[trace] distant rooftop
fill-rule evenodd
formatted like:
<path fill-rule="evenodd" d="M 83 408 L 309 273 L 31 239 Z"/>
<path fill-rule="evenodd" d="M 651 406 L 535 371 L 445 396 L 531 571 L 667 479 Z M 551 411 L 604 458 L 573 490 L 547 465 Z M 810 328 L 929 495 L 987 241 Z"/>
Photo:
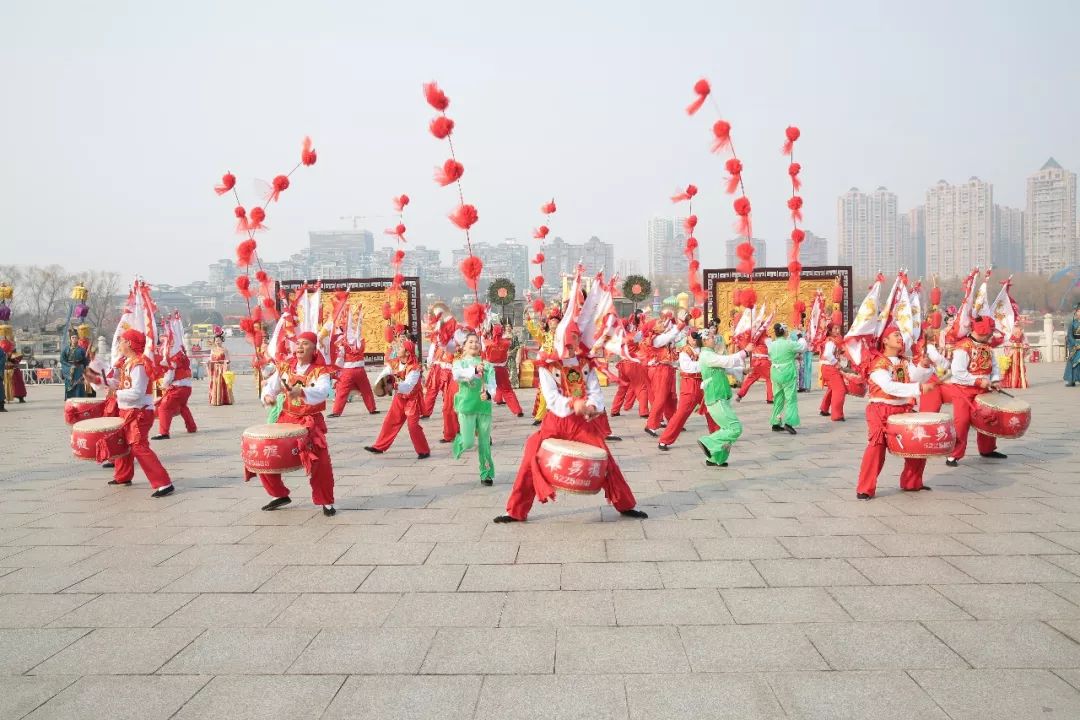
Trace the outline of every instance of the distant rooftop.
<path fill-rule="evenodd" d="M 1059 163 L 1051 156 L 1044 164 L 1040 170 L 1055 169 L 1062 169 Z"/>

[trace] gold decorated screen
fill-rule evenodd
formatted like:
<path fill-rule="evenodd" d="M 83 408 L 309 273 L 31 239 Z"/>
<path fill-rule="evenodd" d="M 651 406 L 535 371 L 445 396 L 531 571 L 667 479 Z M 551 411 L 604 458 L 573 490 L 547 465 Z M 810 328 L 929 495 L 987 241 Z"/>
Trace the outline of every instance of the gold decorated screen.
<path fill-rule="evenodd" d="M 403 325 L 407 330 L 410 326 L 408 292 L 404 289 L 398 291 L 397 296 L 391 299 L 387 292 L 381 290 L 358 290 L 348 291 L 348 301 L 350 318 L 354 321 L 359 307 L 363 310 L 362 336 L 365 342 L 365 354 L 383 354 L 387 348 L 387 344 L 384 331 L 388 323 L 383 317 L 383 305 L 389 301 L 392 307 L 397 299 L 405 306 L 400 312 L 392 316 L 392 323 Z M 321 296 L 322 310 L 325 318 L 331 313 L 335 302 L 335 293 L 324 291 Z M 302 320 L 302 305 L 299 311 Z"/>
<path fill-rule="evenodd" d="M 804 277 L 800 283 L 798 295 L 794 296 L 789 290 L 787 280 L 755 280 L 752 285 L 757 294 L 757 305 L 766 304 L 768 312 L 774 313 L 774 322 L 789 324 L 794 303 L 799 298 L 805 303 L 808 320 L 816 291 L 821 288 L 828 307 L 835 277 L 808 279 Z M 732 294 L 736 288 L 746 288 L 750 286 L 746 279 L 738 282 L 720 281 L 715 282 L 713 288 L 713 305 L 715 316 L 721 320 L 721 329 L 726 334 L 731 332 L 739 319 L 732 301 Z"/>

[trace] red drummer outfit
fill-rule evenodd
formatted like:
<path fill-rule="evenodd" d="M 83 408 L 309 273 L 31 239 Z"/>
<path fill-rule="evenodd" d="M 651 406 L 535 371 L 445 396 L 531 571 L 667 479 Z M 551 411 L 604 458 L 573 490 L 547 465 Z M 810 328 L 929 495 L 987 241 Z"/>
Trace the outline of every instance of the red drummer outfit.
<path fill-rule="evenodd" d="M 263 393 L 264 403 L 273 404 L 279 394 L 286 393 L 284 404 L 276 423 L 290 423 L 305 426 L 308 431 L 306 449 L 299 454 L 309 477 L 313 504 L 325 507 L 334 505 L 334 475 L 326 438 L 327 428 L 323 414 L 331 388 L 330 367 L 323 362 L 321 355 L 317 353 L 311 364 L 303 365 L 295 356 L 279 364 L 264 386 Z M 275 499 L 290 497 L 290 491 L 278 473 L 259 473 L 258 476 L 268 494 Z M 303 398 L 289 397 L 288 390 L 299 385 L 303 387 Z M 305 335 L 314 337 L 313 333 L 303 333 L 301 340 Z M 245 480 L 252 475 L 245 471 Z"/>
<path fill-rule="evenodd" d="M 943 393 L 943 385 L 935 384 L 933 388 L 922 393 L 919 402 L 919 412 L 939 412 L 944 402 Z M 934 344 L 926 343 L 925 354 L 934 369 L 939 372 L 950 370 L 950 362 Z"/>
<path fill-rule="evenodd" d="M 555 490 L 544 478 L 539 467 L 538 452 L 543 440 L 553 438 L 579 442 L 604 449 L 607 454 L 607 476 L 604 483 L 605 497 L 620 512 L 632 511 L 636 504 L 634 496 L 603 438 L 604 430 L 583 416 L 575 414 L 573 406 L 575 400 L 584 400 L 602 414 L 605 408 L 602 392 L 595 370 L 587 361 L 582 365 L 576 357 L 561 361 L 549 356 L 539 358 L 539 382 L 548 410 L 539 429 L 526 442 L 522 460 L 506 506 L 507 515 L 518 521 L 525 521 L 535 499 L 545 502 L 555 499 Z"/>
<path fill-rule="evenodd" d="M 819 410 L 822 415 L 828 414 L 833 421 L 840 421 L 845 419 L 844 405 L 847 392 L 846 387 L 839 363 L 838 352 L 842 352 L 838 344 L 831 337 L 825 344 L 820 355 L 821 371 L 822 382 L 825 387 L 825 391 Z"/>
<path fill-rule="evenodd" d="M 453 378 L 452 369 L 458 347 L 464 341 L 465 331 L 452 324 L 440 330 L 437 341 L 433 343 L 429 355 L 429 375 L 426 392 L 422 399 L 422 418 L 432 415 L 437 396 L 442 393 L 443 442 L 452 442 L 459 430 L 458 420 L 453 401 L 457 390 L 457 385 Z"/>
<path fill-rule="evenodd" d="M 668 421 L 674 416 L 677 404 L 674 392 L 676 356 L 673 347 L 681 332 L 681 328 L 672 322 L 669 327 L 651 337 L 647 334 L 645 340 L 649 355 L 647 367 L 649 392 L 649 413 L 646 425 L 646 431 L 656 435 L 663 421 Z"/>
<path fill-rule="evenodd" d="M 185 351 L 181 350 L 168 359 L 168 370 L 162 379 L 164 392 L 157 406 L 157 415 L 159 436 L 169 436 L 172 419 L 178 415 L 182 417 L 187 433 L 197 432 L 197 426 L 188 404 L 192 391 L 192 375 L 190 361 Z"/>
<path fill-rule="evenodd" d="M 420 421 L 421 413 L 421 368 L 416 358 L 413 342 L 405 340 L 403 354 L 390 359 L 379 377 L 393 375 L 396 386 L 391 405 L 382 425 L 380 432 L 373 445 L 365 447 L 369 452 L 381 453 L 389 449 L 398 435 L 403 425 L 407 423 L 409 435 L 415 450 L 420 458 L 427 458 L 431 452 Z"/>
<path fill-rule="evenodd" d="M 769 403 L 773 402 L 773 389 L 771 375 L 771 363 L 768 353 L 768 347 L 764 339 L 753 345 L 751 358 L 750 371 L 736 395 L 736 400 L 741 400 L 747 393 L 752 385 L 759 379 L 764 380 L 766 385 L 766 399 Z"/>
<path fill-rule="evenodd" d="M 619 362 L 616 366 L 619 386 L 612 403 L 611 416 L 615 417 L 632 409 L 636 400 L 640 417 L 648 418 L 649 406 L 647 372 L 640 356 L 640 335 L 631 324 L 626 331 Z"/>
<path fill-rule="evenodd" d="M 335 338 L 338 372 L 334 388 L 335 396 L 331 417 L 340 416 L 344 410 L 350 394 L 354 390 L 359 393 L 369 414 L 377 414 L 374 395 L 365 369 L 365 344 L 362 337 L 356 342 L 349 341 L 346 332 L 340 332 Z"/>
<path fill-rule="evenodd" d="M 695 409 L 700 408 L 705 417 L 710 433 L 716 432 L 719 428 L 708 413 L 704 412 L 702 378 L 698 360 L 699 350 L 688 345 L 681 350 L 678 358 L 680 382 L 678 406 L 667 427 L 659 439 L 659 445 L 664 449 L 674 444 L 683 430 L 687 420 Z"/>
<path fill-rule="evenodd" d="M 511 384 L 507 363 L 511 343 L 509 338 L 503 337 L 503 329 L 501 325 L 494 325 L 491 336 L 483 341 L 482 359 L 494 368 L 496 387 L 496 392 L 493 399 L 496 404 L 505 404 L 511 412 L 519 417 L 523 415 L 523 410 Z"/>
<path fill-rule="evenodd" d="M 929 369 L 919 367 L 900 357 L 877 356 L 870 364 L 866 413 L 868 441 L 861 463 L 858 480 L 857 493 L 860 497 L 864 495 L 872 498 L 876 494 L 877 479 L 884 464 L 887 449 L 886 438 L 886 425 L 890 416 L 911 411 L 920 393 L 920 383 L 929 379 L 932 373 Z M 900 487 L 904 490 L 913 491 L 922 489 L 926 459 L 906 458 L 900 476 Z"/>
<path fill-rule="evenodd" d="M 1000 382 L 1000 371 L 990 344 L 977 341 L 972 337 L 965 337 L 957 342 L 953 349 L 950 381 L 941 387 L 944 401 L 952 403 L 956 434 L 956 446 L 949 459 L 954 461 L 965 457 L 971 419 L 975 398 L 989 391 L 990 384 Z M 977 446 L 980 454 L 987 455 L 996 452 L 996 438 L 977 432 Z"/>

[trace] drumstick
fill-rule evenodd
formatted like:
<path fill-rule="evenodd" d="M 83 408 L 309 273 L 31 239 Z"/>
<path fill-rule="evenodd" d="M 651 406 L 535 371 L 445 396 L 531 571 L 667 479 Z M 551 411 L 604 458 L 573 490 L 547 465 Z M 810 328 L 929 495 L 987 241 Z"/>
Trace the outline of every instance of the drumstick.
<path fill-rule="evenodd" d="M 995 391 L 1010 398 L 1016 399 L 1015 398 L 1015 396 L 1001 389 L 999 389 Z"/>

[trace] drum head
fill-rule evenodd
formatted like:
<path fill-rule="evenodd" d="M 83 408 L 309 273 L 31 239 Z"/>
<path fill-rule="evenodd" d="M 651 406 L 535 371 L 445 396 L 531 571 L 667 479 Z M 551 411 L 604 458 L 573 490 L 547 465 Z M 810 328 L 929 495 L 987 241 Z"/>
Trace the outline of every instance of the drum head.
<path fill-rule="evenodd" d="M 65 402 L 75 405 L 92 405 L 106 402 L 104 398 L 70 398 Z"/>
<path fill-rule="evenodd" d="M 596 460 L 606 459 L 607 455 L 605 451 L 601 448 L 578 442 L 552 438 L 549 438 L 543 441 L 541 447 L 551 452 L 562 456 L 577 457 Z"/>
<path fill-rule="evenodd" d="M 289 423 L 278 423 L 274 424 L 264 424 L 248 427 L 243 433 L 243 437 L 254 439 L 272 439 L 290 437 L 297 437 L 306 435 L 308 431 L 306 427 L 301 425 Z"/>
<path fill-rule="evenodd" d="M 116 417 L 104 417 L 79 421 L 72 426 L 73 431 L 90 432 L 106 432 L 118 430 L 123 424 L 123 420 Z"/>
<path fill-rule="evenodd" d="M 888 422 L 903 425 L 923 425 L 934 424 L 944 422 L 948 422 L 952 419 L 946 414 L 934 412 L 916 412 L 912 413 L 903 413 L 889 416 Z"/>
<path fill-rule="evenodd" d="M 1030 404 L 1025 401 L 1018 398 L 1011 398 L 999 393 L 985 393 L 976 396 L 975 401 L 979 404 L 991 408 L 1007 412 L 1019 412 L 1021 413 L 1030 411 Z"/>

